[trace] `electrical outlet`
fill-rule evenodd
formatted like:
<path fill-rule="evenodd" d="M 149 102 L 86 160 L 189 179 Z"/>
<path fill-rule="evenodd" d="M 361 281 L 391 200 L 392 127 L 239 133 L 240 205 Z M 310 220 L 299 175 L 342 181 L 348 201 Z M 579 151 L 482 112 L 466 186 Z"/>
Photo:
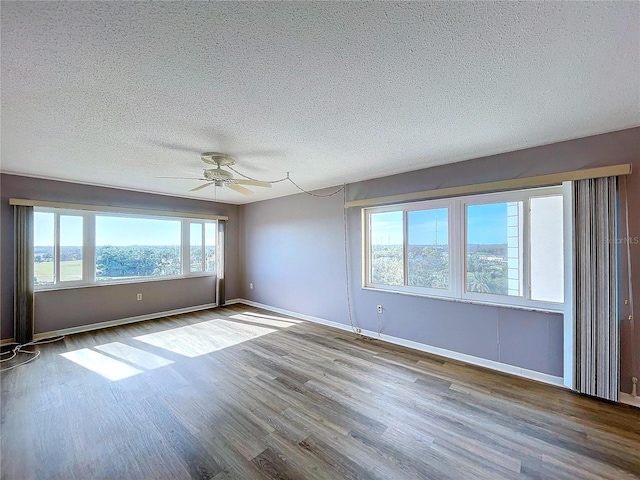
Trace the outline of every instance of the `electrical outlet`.
<path fill-rule="evenodd" d="M 249 285 L 250 289 L 253 289 L 254 288 L 253 283 L 250 283 Z"/>
<path fill-rule="evenodd" d="M 357 334 L 361 334 L 361 329 L 360 327 L 356 327 L 355 330 Z"/>
<path fill-rule="evenodd" d="M 383 313 L 383 309 L 382 305 L 377 305 L 377 313 L 379 314 Z"/>
<path fill-rule="evenodd" d="M 137 296 L 137 301 L 141 301 L 142 299 L 142 293 L 138 293 Z"/>

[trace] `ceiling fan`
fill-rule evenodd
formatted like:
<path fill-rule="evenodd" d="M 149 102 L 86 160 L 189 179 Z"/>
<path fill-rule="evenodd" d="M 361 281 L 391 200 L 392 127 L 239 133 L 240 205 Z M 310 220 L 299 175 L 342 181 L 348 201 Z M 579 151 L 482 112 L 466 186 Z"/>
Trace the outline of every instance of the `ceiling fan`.
<path fill-rule="evenodd" d="M 161 178 L 193 179 L 207 182 L 190 190 L 191 191 L 197 191 L 213 185 L 221 187 L 225 186 L 239 193 L 246 195 L 252 195 L 254 192 L 244 187 L 243 185 L 271 188 L 273 186 L 268 182 L 245 179 L 236 179 L 231 172 L 223 169 L 222 167 L 234 165 L 236 163 L 236 159 L 230 155 L 218 152 L 206 152 L 201 154 L 201 160 L 205 163 L 211 165 L 215 165 L 215 168 L 204 168 L 203 173 L 201 177 L 157 177 Z"/>

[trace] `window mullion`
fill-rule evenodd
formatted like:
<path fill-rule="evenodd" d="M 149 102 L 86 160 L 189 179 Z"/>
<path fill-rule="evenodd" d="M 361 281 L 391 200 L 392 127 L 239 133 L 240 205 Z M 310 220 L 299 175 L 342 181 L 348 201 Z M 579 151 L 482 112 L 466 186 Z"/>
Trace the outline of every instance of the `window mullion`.
<path fill-rule="evenodd" d="M 461 298 L 462 286 L 464 282 L 464 236 L 463 234 L 464 228 L 463 224 L 464 220 L 463 215 L 461 215 L 461 201 L 454 201 L 449 205 L 450 213 L 450 217 L 449 221 L 451 226 L 449 244 L 450 279 L 452 288 L 452 293 L 455 298 Z"/>
<path fill-rule="evenodd" d="M 403 212 L 403 285 L 408 287 L 408 213 L 405 209 Z"/>
<path fill-rule="evenodd" d="M 467 251 L 468 225 L 467 214 L 468 212 L 466 203 L 460 201 L 459 211 L 461 227 L 460 242 L 458 252 L 459 250 L 460 272 L 460 281 L 459 285 L 460 291 L 460 298 L 465 298 L 467 291 L 467 278 L 468 268 L 467 264 L 468 260 Z"/>
<path fill-rule="evenodd" d="M 531 247 L 530 243 L 531 239 L 530 230 L 530 197 L 526 197 L 523 201 L 523 219 L 522 238 L 521 243 L 523 251 L 522 259 L 523 263 L 522 269 L 523 273 L 523 298 L 530 300 L 531 298 Z"/>
<path fill-rule="evenodd" d="M 85 213 L 83 216 L 83 279 L 84 283 L 94 283 L 96 275 L 95 272 L 96 254 L 95 237 L 95 213 Z"/>
<path fill-rule="evenodd" d="M 205 239 L 205 222 L 202 222 L 201 233 L 201 257 L 202 273 L 206 272 L 206 257 L 205 252 L 206 254 L 205 248 L 206 250 Z"/>
<path fill-rule="evenodd" d="M 181 274 L 184 276 L 190 273 L 190 221 L 186 220 L 182 220 L 181 223 Z"/>
<path fill-rule="evenodd" d="M 53 264 L 54 272 L 54 284 L 58 285 L 60 282 L 60 214 L 55 212 L 54 217 L 54 260 Z"/>

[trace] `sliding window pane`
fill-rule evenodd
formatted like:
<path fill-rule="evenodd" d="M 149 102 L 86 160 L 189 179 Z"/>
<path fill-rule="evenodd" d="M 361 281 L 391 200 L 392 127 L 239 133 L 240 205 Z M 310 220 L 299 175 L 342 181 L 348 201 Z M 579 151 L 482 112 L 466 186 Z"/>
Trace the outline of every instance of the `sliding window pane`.
<path fill-rule="evenodd" d="M 210 223 L 205 223 L 205 266 L 207 272 L 216 272 L 216 246 L 217 228 L 217 224 L 209 222 Z"/>
<path fill-rule="evenodd" d="M 181 232 L 181 222 L 177 220 L 165 220 L 116 216 L 107 216 L 97 215 L 96 220 L 96 280 L 102 281 L 134 279 L 145 277 L 154 277 L 175 276 L 181 274 L 180 252 Z"/>
<path fill-rule="evenodd" d="M 408 285 L 440 289 L 449 289 L 449 242 L 448 219 L 448 208 L 430 210 L 412 211 L 407 213 L 408 225 L 408 247 L 407 251 Z"/>
<path fill-rule="evenodd" d="M 55 241 L 55 217 L 53 213 L 39 212 L 35 211 L 34 217 L 34 285 L 50 285 L 55 283 L 54 243 Z"/>
<path fill-rule="evenodd" d="M 403 211 L 375 213 L 370 214 L 370 226 L 371 252 L 370 267 L 371 283 L 381 285 L 400 286 L 404 285 L 403 226 Z"/>
<path fill-rule="evenodd" d="M 563 198 L 560 194 L 554 196 L 534 197 L 530 198 L 530 207 L 531 243 L 530 247 L 531 269 L 531 299 L 536 300 L 562 303 L 564 299 L 564 268 L 563 245 Z"/>
<path fill-rule="evenodd" d="M 467 230 L 466 248 L 467 254 L 466 277 L 466 288 L 467 292 L 487 293 L 514 296 L 522 296 L 523 247 L 522 214 L 523 202 L 510 202 L 467 206 L 466 214 Z"/>
<path fill-rule="evenodd" d="M 79 216 L 64 215 L 60 215 L 60 282 L 73 281 L 81 281 L 83 268 L 83 217 Z"/>
<path fill-rule="evenodd" d="M 203 225 L 200 223 L 190 223 L 190 272 L 202 272 L 202 253 L 203 240 L 202 235 Z"/>

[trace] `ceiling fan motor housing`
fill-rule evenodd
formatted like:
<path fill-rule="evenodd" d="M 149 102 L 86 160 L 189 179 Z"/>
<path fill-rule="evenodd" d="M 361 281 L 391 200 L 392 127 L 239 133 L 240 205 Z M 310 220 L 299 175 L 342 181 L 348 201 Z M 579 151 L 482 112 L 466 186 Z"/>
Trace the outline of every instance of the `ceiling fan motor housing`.
<path fill-rule="evenodd" d="M 234 165 L 236 163 L 236 159 L 231 155 L 219 152 L 205 152 L 201 154 L 201 160 L 206 163 L 207 163 L 219 166 L 217 167 Z"/>

